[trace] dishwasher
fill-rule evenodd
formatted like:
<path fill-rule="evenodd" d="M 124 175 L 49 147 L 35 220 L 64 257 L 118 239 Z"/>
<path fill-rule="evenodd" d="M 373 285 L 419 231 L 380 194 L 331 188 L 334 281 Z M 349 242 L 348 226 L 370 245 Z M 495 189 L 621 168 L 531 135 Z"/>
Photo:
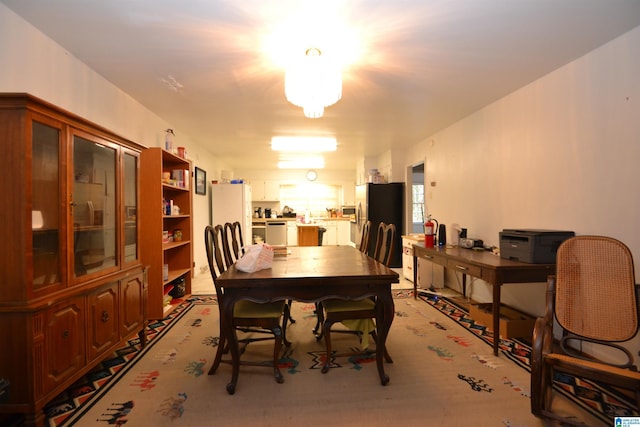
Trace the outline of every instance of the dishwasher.
<path fill-rule="evenodd" d="M 265 234 L 265 242 L 273 246 L 287 246 L 287 221 L 267 221 L 265 224 L 266 229 Z"/>

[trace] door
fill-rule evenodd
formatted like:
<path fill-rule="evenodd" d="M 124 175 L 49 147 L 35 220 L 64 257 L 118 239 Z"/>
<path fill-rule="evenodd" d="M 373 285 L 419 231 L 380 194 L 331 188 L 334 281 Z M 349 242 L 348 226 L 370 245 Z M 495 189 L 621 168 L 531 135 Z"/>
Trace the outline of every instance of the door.
<path fill-rule="evenodd" d="M 88 295 L 89 310 L 88 329 L 89 351 L 89 361 L 93 360 L 119 341 L 118 320 L 118 282 L 114 282 Z"/>
<path fill-rule="evenodd" d="M 115 271 L 119 262 L 116 244 L 117 240 L 116 229 L 117 222 L 116 213 L 116 174 L 117 146 L 74 129 L 73 144 L 72 198 L 73 228 L 73 269 L 76 279 L 93 275 L 94 277 L 111 269 Z"/>

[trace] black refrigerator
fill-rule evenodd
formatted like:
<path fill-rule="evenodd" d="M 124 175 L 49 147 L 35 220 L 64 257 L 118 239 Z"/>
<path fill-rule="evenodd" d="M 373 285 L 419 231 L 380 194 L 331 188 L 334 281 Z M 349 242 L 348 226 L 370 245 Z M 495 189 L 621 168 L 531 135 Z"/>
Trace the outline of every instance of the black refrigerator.
<path fill-rule="evenodd" d="M 358 233 L 356 242 L 357 246 L 360 242 L 363 224 L 368 220 L 372 223 L 369 248 L 369 256 L 373 256 L 377 234 L 377 229 L 380 222 L 384 222 L 388 224 L 395 224 L 396 228 L 396 233 L 393 251 L 390 266 L 394 268 L 402 267 L 402 241 L 401 236 L 404 231 L 403 223 L 404 219 L 404 183 L 399 183 L 377 184 L 370 183 L 356 186 L 356 221 Z"/>

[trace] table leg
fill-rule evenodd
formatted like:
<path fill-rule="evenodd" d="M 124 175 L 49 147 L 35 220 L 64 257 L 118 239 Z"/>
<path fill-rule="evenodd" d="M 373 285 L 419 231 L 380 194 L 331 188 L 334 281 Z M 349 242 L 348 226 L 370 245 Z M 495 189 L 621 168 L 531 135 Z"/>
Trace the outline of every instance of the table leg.
<path fill-rule="evenodd" d="M 376 362 L 381 383 L 383 386 L 388 384 L 389 378 L 384 369 L 384 358 L 386 346 L 386 339 L 392 323 L 395 311 L 393 299 L 391 293 L 390 286 L 387 291 L 377 296 L 377 317 L 376 321 L 377 329 L 376 356 Z"/>
<path fill-rule="evenodd" d="M 493 351 L 495 356 L 498 356 L 500 336 L 500 315 L 501 293 L 501 283 L 493 284 L 493 301 L 492 306 L 493 328 L 494 334 Z"/>
<path fill-rule="evenodd" d="M 413 259 L 413 283 L 414 299 L 417 299 L 417 279 L 418 273 L 417 275 L 418 268 L 417 257 L 414 250 Z"/>
<path fill-rule="evenodd" d="M 462 291 L 463 297 L 466 297 L 466 281 L 467 275 L 463 273 L 462 276 Z"/>

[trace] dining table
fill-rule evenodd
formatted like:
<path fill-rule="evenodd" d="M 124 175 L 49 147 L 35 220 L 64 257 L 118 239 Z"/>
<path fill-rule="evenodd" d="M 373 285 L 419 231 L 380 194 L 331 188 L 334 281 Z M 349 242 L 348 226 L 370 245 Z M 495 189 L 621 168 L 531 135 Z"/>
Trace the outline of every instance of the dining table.
<path fill-rule="evenodd" d="M 357 300 L 372 297 L 376 300 L 376 363 L 381 385 L 388 385 L 389 378 L 384 369 L 383 359 L 387 337 L 393 320 L 395 310 L 392 295 L 392 283 L 399 283 L 399 274 L 353 247 L 346 246 L 324 246 L 290 247 L 281 255 L 274 256 L 271 267 L 250 273 L 240 271 L 235 264 L 231 266 L 216 279 L 224 291 L 224 296 L 220 299 L 221 331 L 228 339 L 231 355 L 232 377 L 226 388 L 229 394 L 234 394 L 238 378 L 240 362 L 240 351 L 233 324 L 233 306 L 240 300 L 248 300 L 260 303 L 287 300 L 315 303 L 330 299 Z"/>

